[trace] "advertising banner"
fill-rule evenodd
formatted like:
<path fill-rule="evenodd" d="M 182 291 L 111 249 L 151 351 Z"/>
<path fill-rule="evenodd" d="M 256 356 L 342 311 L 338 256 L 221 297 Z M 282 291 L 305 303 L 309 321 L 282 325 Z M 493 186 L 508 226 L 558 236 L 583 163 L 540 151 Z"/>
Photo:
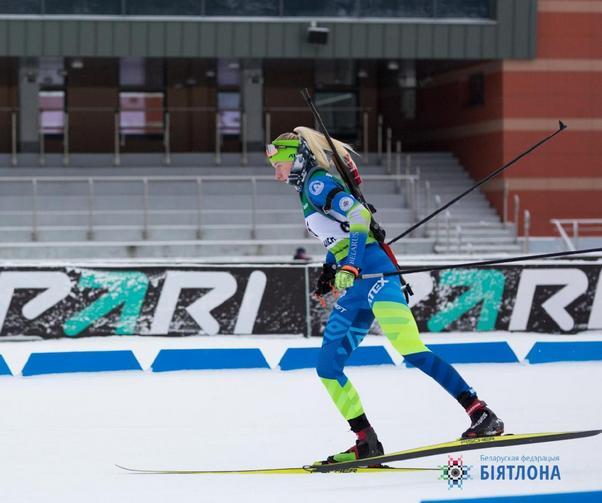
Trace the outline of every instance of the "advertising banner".
<path fill-rule="evenodd" d="M 331 297 L 325 307 L 310 296 L 321 268 L 314 265 L 261 265 L 132 266 L 91 268 L 87 267 L 8 267 L 0 268 L 0 336 L 31 335 L 46 338 L 122 335 L 146 335 L 169 336 L 232 334 L 293 334 L 320 335 L 333 302 Z M 601 266 L 596 264 L 556 264 L 552 262 L 540 265 L 457 269 L 406 275 L 416 294 L 409 301 L 421 331 L 486 331 L 499 330 L 565 333 L 602 328 L 602 289 Z"/>

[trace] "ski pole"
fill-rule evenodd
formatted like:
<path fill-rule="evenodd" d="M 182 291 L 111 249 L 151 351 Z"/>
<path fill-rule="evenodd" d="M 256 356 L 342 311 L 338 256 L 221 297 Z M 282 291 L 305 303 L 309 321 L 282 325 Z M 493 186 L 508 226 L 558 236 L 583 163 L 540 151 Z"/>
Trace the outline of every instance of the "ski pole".
<path fill-rule="evenodd" d="M 581 250 L 549 253 L 521 256 L 502 259 L 495 259 L 483 261 L 454 264 L 439 266 L 431 266 L 419 267 L 391 272 L 365 274 L 361 274 L 357 279 L 369 279 L 421 272 L 439 271 L 442 270 L 464 268 L 470 268 L 491 265 L 495 265 L 544 258 L 554 258 L 596 252 L 602 252 L 602 248 L 591 248 Z"/>
<path fill-rule="evenodd" d="M 402 233 L 388 242 L 389 245 L 404 237 L 419 227 L 423 225 L 453 204 L 492 178 L 496 176 L 539 147 L 567 128 L 567 126 L 561 121 L 559 121 L 559 128 L 554 133 L 547 136 L 528 149 L 526 150 L 510 161 L 494 171 L 468 189 L 451 200 L 447 203 L 430 214 L 418 222 L 414 224 Z"/>

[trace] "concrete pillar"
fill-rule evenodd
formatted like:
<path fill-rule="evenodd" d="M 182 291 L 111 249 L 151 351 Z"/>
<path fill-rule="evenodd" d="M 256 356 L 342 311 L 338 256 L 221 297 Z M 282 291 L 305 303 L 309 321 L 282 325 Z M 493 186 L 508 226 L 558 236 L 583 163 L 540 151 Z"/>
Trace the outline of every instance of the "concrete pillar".
<path fill-rule="evenodd" d="M 18 90 L 19 108 L 19 116 L 18 120 L 19 128 L 20 152 L 39 152 L 39 100 L 38 63 L 37 58 L 21 58 L 19 62 L 19 86 Z"/>
<path fill-rule="evenodd" d="M 247 129 L 248 146 L 249 150 L 262 150 L 264 146 L 263 113 L 263 73 L 261 59 L 246 59 L 242 61 L 241 86 L 241 96 L 244 109 L 247 114 Z"/>

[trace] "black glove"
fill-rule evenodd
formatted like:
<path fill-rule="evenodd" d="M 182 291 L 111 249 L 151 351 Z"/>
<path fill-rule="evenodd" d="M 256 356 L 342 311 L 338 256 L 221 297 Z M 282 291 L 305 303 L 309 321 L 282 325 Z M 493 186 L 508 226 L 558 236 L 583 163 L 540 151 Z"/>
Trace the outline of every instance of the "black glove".
<path fill-rule="evenodd" d="M 322 267 L 322 271 L 317 281 L 316 287 L 313 294 L 317 296 L 322 296 L 332 292 L 335 275 L 336 273 L 336 265 L 332 264 L 324 263 Z"/>

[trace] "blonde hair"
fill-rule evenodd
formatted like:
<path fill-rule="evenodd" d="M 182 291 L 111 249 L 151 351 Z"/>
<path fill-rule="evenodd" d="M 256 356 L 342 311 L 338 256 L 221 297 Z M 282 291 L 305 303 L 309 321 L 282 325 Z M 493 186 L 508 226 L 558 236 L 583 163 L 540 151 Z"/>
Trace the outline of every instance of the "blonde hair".
<path fill-rule="evenodd" d="M 293 129 L 293 132 L 283 133 L 276 138 L 277 140 L 286 139 L 296 139 L 301 138 L 304 140 L 314 156 L 318 165 L 323 168 L 330 169 L 330 164 L 328 155 L 331 151 L 330 145 L 323 134 L 309 127 L 300 126 Z M 332 139 L 334 145 L 338 153 L 343 159 L 351 153 L 356 153 L 350 145 L 338 140 Z"/>

